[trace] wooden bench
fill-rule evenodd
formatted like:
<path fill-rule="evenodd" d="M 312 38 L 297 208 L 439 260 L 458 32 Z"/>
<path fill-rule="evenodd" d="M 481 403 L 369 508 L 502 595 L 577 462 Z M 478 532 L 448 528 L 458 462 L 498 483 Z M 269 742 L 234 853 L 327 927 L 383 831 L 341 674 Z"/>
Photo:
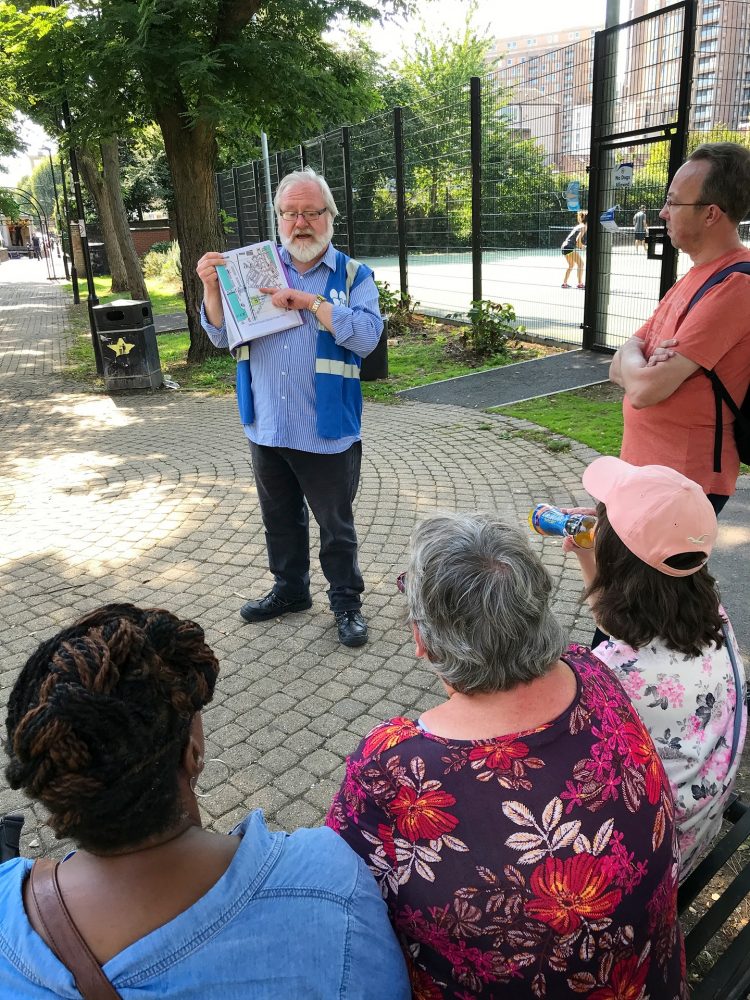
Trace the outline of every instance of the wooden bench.
<path fill-rule="evenodd" d="M 748 923 L 728 946 L 701 980 L 692 987 L 692 1000 L 745 1000 L 750 989 L 750 923 Z M 715 876 L 750 838 L 750 808 L 735 798 L 725 811 L 724 818 L 734 825 L 715 845 L 711 851 L 679 887 L 678 908 L 681 917 Z M 715 902 L 690 930 L 685 939 L 688 971 L 700 954 L 750 892 L 750 859 L 734 876 Z"/>

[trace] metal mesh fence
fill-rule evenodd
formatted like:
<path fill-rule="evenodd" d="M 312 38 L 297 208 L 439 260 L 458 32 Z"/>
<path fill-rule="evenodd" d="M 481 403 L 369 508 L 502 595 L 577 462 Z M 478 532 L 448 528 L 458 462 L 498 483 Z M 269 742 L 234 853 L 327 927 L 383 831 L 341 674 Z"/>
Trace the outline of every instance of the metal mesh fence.
<path fill-rule="evenodd" d="M 529 58 L 522 66 L 522 74 L 514 64 L 483 79 L 482 140 L 483 297 L 496 301 L 509 301 L 530 334 L 580 344 L 584 292 L 576 287 L 561 289 L 567 263 L 560 250 L 563 241 L 577 221 L 576 212 L 587 207 L 587 171 L 590 141 L 593 39 L 589 39 Z M 583 276 L 573 275 L 571 285 L 583 284 Z"/>
<path fill-rule="evenodd" d="M 398 244 L 398 227 L 396 197 L 396 159 L 394 145 L 393 115 L 388 111 L 351 128 L 351 145 L 353 220 L 356 237 L 355 250 L 360 257 L 386 259 L 397 264 Z"/>
<path fill-rule="evenodd" d="M 598 292 L 593 319 L 599 345 L 618 347 L 646 322 L 660 296 L 662 260 L 648 258 L 645 229 L 657 224 L 668 184 L 671 138 L 678 126 L 681 67 L 686 14 L 685 7 L 654 13 L 607 33 L 602 40 L 597 79 L 598 97 L 591 139 L 605 144 L 598 162 L 599 190 L 598 204 L 592 207 L 592 216 L 598 221 L 600 213 L 607 212 L 614 228 L 598 228 L 596 241 L 600 244 L 596 258 Z"/>
<path fill-rule="evenodd" d="M 471 277 L 470 253 L 471 243 L 471 209 L 470 128 L 468 87 L 458 94 L 444 95 L 403 109 L 403 128 L 406 250 L 409 270 L 409 293 L 426 311 L 445 315 L 462 309 L 470 299 Z"/>
<path fill-rule="evenodd" d="M 271 190 L 267 190 L 262 164 L 257 161 L 217 175 L 220 204 L 229 220 L 228 246 L 269 238 L 267 211 L 281 176 L 306 164 L 325 176 L 340 210 L 333 241 L 374 268 L 376 279 L 408 293 L 424 312 L 443 316 L 468 312 L 476 286 L 472 266 L 480 248 L 482 298 L 511 303 L 529 333 L 574 345 L 581 344 L 584 294 L 575 264 L 561 289 L 570 259 L 561 254 L 561 244 L 576 222 L 576 211 L 588 209 L 594 68 L 594 38 L 520 59 L 501 58 L 498 68 L 482 78 L 479 111 L 472 123 L 469 87 L 400 109 L 400 133 L 395 110 L 384 112 L 354 126 L 338 128 L 270 156 Z M 680 50 L 685 11 L 675 7 L 635 21 L 607 43 L 616 47 L 598 84 L 604 96 L 602 116 L 593 125 L 593 134 L 652 131 L 658 126 L 667 138 L 677 114 L 681 67 Z M 619 314 L 622 337 L 630 334 L 658 300 L 657 261 L 647 261 L 643 247 L 634 245 L 634 216 L 644 204 L 649 225 L 657 222 L 668 179 L 667 146 L 635 140 L 612 156 L 604 195 L 618 228 L 608 236 L 613 277 L 608 308 Z M 703 1 L 699 10 L 692 81 L 690 143 L 711 137 L 750 140 L 750 3 Z M 632 183 L 617 187 L 614 176 L 622 163 L 633 164 Z M 472 188 L 472 134 L 475 154 L 481 145 L 481 181 Z M 472 210 L 477 197 L 481 207 L 479 233 L 472 230 Z"/>

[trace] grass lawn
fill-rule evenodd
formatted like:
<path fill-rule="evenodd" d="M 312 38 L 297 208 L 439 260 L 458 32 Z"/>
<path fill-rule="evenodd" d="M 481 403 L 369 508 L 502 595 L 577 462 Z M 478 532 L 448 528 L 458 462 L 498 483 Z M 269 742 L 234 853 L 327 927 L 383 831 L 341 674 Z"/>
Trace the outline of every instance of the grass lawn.
<path fill-rule="evenodd" d="M 611 383 L 601 384 L 507 406 L 494 408 L 490 411 L 527 420 L 593 448 L 602 454 L 618 457 L 623 432 L 622 409 L 622 389 Z M 550 450 L 560 450 L 554 439 L 546 441 L 540 438 L 540 443 L 545 443 Z M 542 432 L 520 430 L 510 433 L 524 437 Z M 750 465 L 740 464 L 740 475 L 750 475 Z"/>
<path fill-rule="evenodd" d="M 189 333 L 176 332 L 158 335 L 157 343 L 163 375 L 177 382 L 181 388 L 210 390 L 218 394 L 234 392 L 235 363 L 228 353 L 210 359 L 198 365 L 188 365 L 186 359 L 189 346 Z M 72 378 L 100 388 L 103 380 L 95 373 L 95 363 L 87 316 L 83 316 L 86 329 L 75 331 L 75 337 L 69 350 L 67 374 Z"/>
<path fill-rule="evenodd" d="M 182 293 L 182 288 L 179 282 L 168 281 L 161 278 L 147 278 L 146 283 L 154 315 L 161 315 L 184 312 L 184 301 Z M 101 305 L 116 299 L 131 298 L 130 293 L 111 293 L 111 276 L 103 276 L 94 278 L 96 293 Z M 85 278 L 79 279 L 79 290 L 81 297 L 81 302 L 79 306 L 73 306 L 73 310 L 79 310 L 87 326 L 87 307 L 86 303 L 87 289 Z M 72 294 L 72 284 L 69 282 L 61 286 Z"/>
<path fill-rule="evenodd" d="M 622 390 L 610 383 L 602 384 L 496 408 L 491 411 L 528 420 L 561 435 L 590 446 L 602 454 L 619 456 L 623 428 L 622 415 Z"/>
<path fill-rule="evenodd" d="M 466 354 L 461 345 L 459 327 L 442 325 L 428 320 L 389 344 L 389 377 L 385 380 L 362 383 L 363 396 L 367 399 L 383 402 L 397 402 L 395 395 L 399 390 L 529 359 L 549 353 L 548 349 L 535 345 L 512 342 L 505 353 L 478 360 Z M 227 352 L 196 365 L 186 363 L 190 337 L 185 333 L 159 334 L 157 341 L 163 373 L 178 383 L 181 388 L 209 390 L 218 394 L 233 392 L 235 364 Z M 70 306 L 70 323 L 75 336 L 68 354 L 68 375 L 91 385 L 102 385 L 96 374 L 86 304 L 83 300 L 79 306 Z M 173 307 L 163 308 L 170 300 L 164 287 L 149 279 L 147 284 L 150 294 L 163 297 L 154 299 L 154 313 L 175 311 Z M 103 295 L 109 279 L 98 279 L 97 292 Z"/>

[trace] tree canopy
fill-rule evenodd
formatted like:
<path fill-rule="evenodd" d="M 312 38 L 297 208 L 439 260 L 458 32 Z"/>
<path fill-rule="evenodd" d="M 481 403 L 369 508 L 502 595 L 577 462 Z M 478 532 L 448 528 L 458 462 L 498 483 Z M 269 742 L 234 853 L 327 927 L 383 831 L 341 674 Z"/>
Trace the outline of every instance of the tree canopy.
<path fill-rule="evenodd" d="M 195 359 L 211 351 L 197 321 L 202 289 L 193 269 L 202 252 L 223 246 L 213 178 L 218 164 L 219 134 L 255 136 L 262 126 L 279 145 L 332 120 L 352 119 L 373 106 L 357 61 L 324 39 L 325 29 L 339 16 L 361 23 L 407 5 L 408 0 L 378 4 L 357 0 L 149 0 L 84 0 L 52 9 L 25 3 L 0 3 L 0 28 L 23 110 L 60 137 L 59 108 L 65 96 L 69 101 L 78 142 L 133 135 L 150 120 L 159 124 L 172 179 L 175 224 L 182 252 L 184 289 L 191 336 L 191 357 Z"/>

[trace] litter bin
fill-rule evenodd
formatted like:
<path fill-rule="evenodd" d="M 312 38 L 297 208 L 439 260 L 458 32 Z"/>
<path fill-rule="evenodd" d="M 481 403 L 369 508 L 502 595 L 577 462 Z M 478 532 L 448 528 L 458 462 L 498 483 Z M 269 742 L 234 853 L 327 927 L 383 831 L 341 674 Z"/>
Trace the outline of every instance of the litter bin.
<path fill-rule="evenodd" d="M 161 387 L 163 382 L 150 301 L 116 300 L 107 304 L 93 307 L 94 323 L 101 349 L 105 386 L 106 390 L 153 389 Z"/>
<path fill-rule="evenodd" d="M 387 317 L 384 321 L 384 327 L 377 345 L 367 357 L 363 358 L 360 371 L 360 380 L 365 382 L 388 378 L 388 353 L 387 349 L 388 331 L 388 321 Z"/>
<path fill-rule="evenodd" d="M 93 276 L 103 276 L 110 273 L 108 261 L 104 244 L 99 242 L 89 242 L 89 253 Z"/>

